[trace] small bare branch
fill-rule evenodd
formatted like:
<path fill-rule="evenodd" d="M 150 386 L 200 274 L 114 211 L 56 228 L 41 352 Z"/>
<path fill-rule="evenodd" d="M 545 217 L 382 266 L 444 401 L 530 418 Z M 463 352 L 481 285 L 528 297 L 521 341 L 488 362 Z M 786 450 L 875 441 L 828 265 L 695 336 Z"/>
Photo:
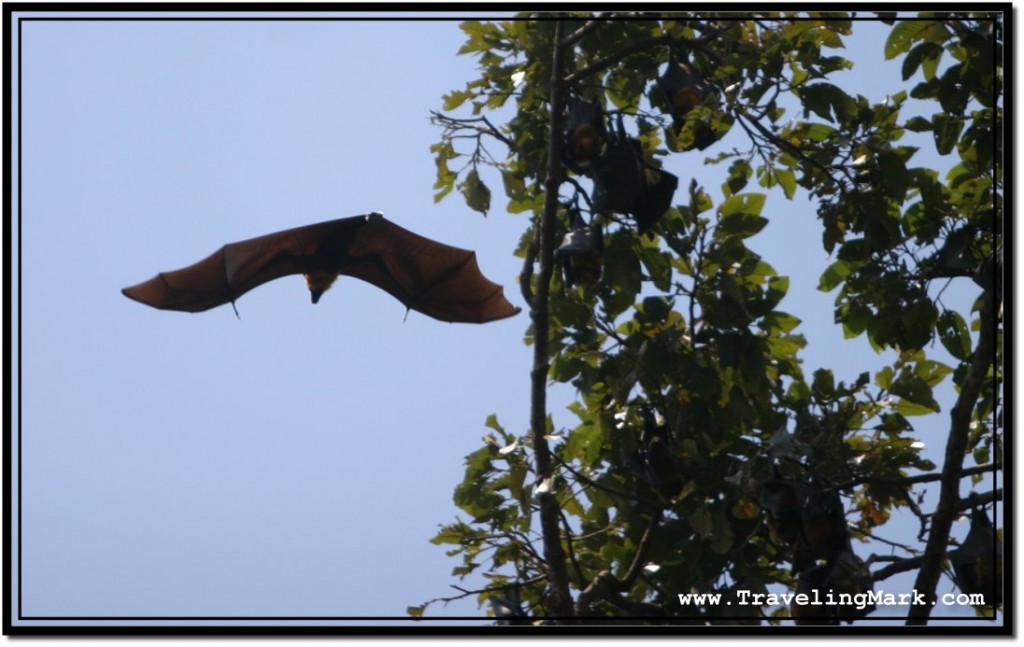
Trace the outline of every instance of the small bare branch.
<path fill-rule="evenodd" d="M 558 44 L 559 47 L 570 48 L 596 29 L 608 18 L 614 15 L 614 12 L 602 12 L 595 15 L 593 19 L 589 20 L 578 29 L 561 40 Z"/>

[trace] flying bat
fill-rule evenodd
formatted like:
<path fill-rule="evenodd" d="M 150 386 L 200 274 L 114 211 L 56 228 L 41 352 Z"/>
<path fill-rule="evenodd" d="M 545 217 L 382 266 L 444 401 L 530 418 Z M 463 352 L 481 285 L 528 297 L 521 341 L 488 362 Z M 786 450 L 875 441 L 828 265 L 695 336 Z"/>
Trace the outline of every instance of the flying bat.
<path fill-rule="evenodd" d="M 122 290 L 125 296 L 158 309 L 197 312 L 234 302 L 245 293 L 271 280 L 294 274 L 304 274 L 314 305 L 340 275 L 354 276 L 383 289 L 409 308 L 445 322 L 483 323 L 512 316 L 521 311 L 506 300 L 502 287 L 486 279 L 479 269 L 474 252 L 446 245 L 415 234 L 385 219 L 381 213 L 375 213 L 323 222 L 225 245 L 208 257 L 183 269 L 161 273 L 149 280 Z"/>

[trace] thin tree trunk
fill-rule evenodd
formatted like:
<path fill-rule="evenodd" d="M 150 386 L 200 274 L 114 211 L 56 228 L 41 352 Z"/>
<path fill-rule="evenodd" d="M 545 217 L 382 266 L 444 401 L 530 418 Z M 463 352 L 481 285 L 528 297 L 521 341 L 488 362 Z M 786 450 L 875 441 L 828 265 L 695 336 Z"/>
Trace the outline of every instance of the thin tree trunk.
<path fill-rule="evenodd" d="M 561 78 L 562 74 L 564 48 L 559 45 L 562 38 L 563 24 L 560 20 L 555 23 L 553 43 L 550 95 L 551 114 L 549 128 L 548 156 L 545 183 L 545 202 L 539 225 L 539 265 L 531 315 L 534 332 L 534 359 L 531 374 L 531 400 L 530 415 L 531 435 L 538 480 L 543 483 L 553 475 L 553 460 L 547 440 L 547 391 L 549 367 L 549 319 L 548 302 L 553 263 L 553 249 L 559 190 L 563 177 L 563 171 L 560 164 L 562 144 L 561 137 L 565 91 Z M 550 586 L 549 607 L 555 616 L 572 617 L 574 609 L 570 592 L 566 555 L 562 545 L 558 503 L 553 491 L 538 496 L 544 553 Z"/>

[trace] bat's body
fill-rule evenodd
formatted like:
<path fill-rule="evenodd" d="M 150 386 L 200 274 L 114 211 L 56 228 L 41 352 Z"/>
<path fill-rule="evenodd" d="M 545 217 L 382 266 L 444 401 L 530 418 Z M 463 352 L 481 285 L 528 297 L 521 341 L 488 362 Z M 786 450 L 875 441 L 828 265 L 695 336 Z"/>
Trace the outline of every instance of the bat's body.
<path fill-rule="evenodd" d="M 511 316 L 520 311 L 506 300 L 501 287 L 485 278 L 477 265 L 474 252 L 449 246 L 417 235 L 387 220 L 379 212 L 305 226 L 226 245 L 207 258 L 183 269 L 161 273 L 149 281 L 121 290 L 127 297 L 159 309 L 198 312 L 235 301 L 246 292 L 271 280 L 293 274 L 304 274 L 314 304 L 339 275 L 353 276 L 380 287 L 410 308 L 442 321 L 482 323 Z"/>

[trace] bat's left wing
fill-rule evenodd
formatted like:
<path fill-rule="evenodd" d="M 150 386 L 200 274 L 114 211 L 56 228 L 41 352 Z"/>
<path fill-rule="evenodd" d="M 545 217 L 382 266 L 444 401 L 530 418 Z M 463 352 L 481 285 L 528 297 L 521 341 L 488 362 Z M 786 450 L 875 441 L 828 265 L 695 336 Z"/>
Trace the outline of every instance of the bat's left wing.
<path fill-rule="evenodd" d="M 521 311 L 505 299 L 501 286 L 489 280 L 482 274 L 473 251 L 452 247 L 415 234 L 387 220 L 379 214 L 372 214 L 358 231 L 349 245 L 347 263 L 339 272 L 366 281 L 386 291 L 409 308 L 445 322 L 483 323 L 512 316 Z"/>

